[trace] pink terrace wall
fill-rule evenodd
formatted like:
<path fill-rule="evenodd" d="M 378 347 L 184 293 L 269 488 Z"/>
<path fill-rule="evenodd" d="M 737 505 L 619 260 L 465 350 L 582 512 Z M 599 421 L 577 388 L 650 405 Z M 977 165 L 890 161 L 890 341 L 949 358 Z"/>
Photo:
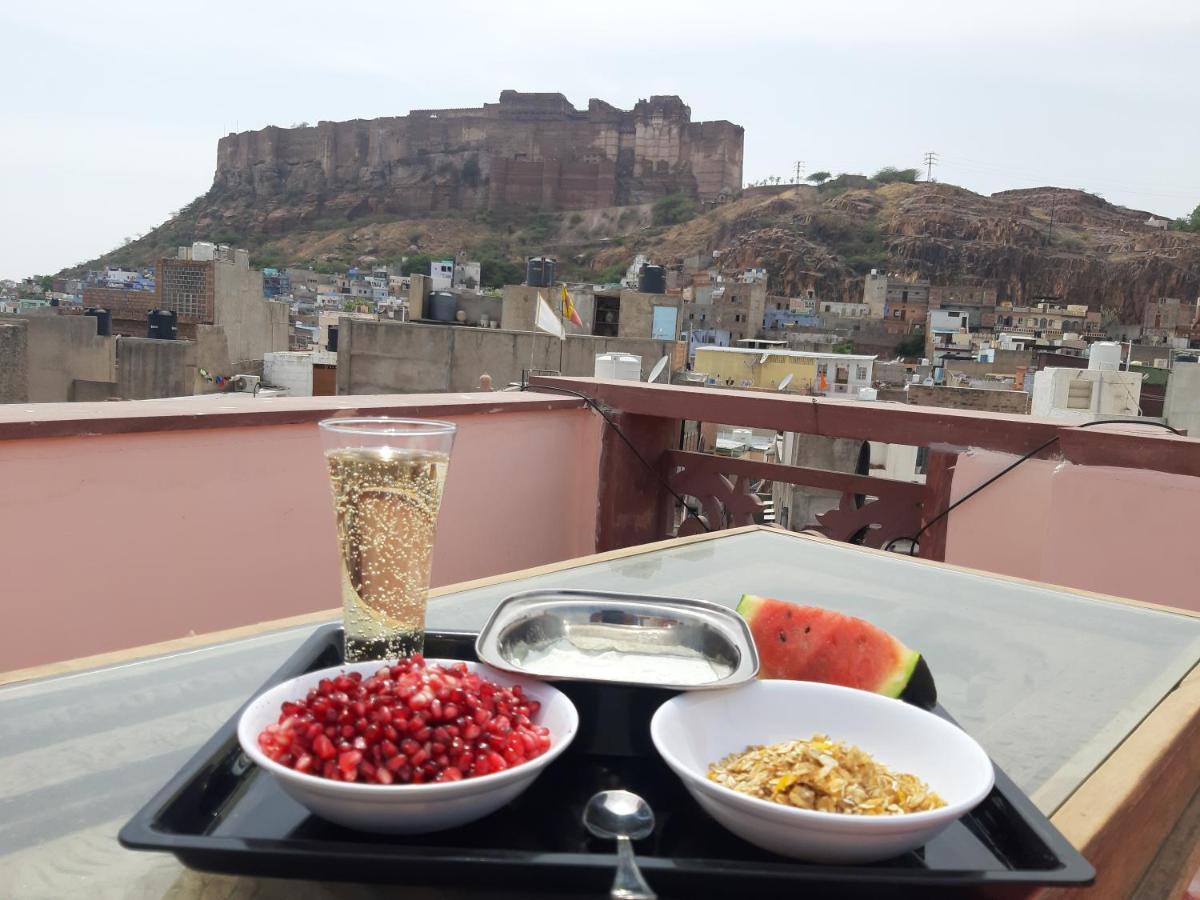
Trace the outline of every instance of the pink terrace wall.
<path fill-rule="evenodd" d="M 0 671 L 339 606 L 332 507 L 315 423 L 0 441 L 0 528 L 5 626 L 0 632 Z M 452 416 L 459 426 L 440 520 L 433 575 L 434 586 L 495 574 L 594 552 L 600 419 L 585 408 Z"/>
<path fill-rule="evenodd" d="M 1195 511 L 1200 508 L 1200 478 L 1137 469 L 1078 465 L 1054 460 L 1029 460 L 950 514 L 945 560 L 950 563 L 1191 610 L 1200 610 L 1200 592 L 1196 591 Z M 956 499 L 1016 459 L 1013 455 L 975 450 L 960 456 L 953 475 L 952 499 Z"/>

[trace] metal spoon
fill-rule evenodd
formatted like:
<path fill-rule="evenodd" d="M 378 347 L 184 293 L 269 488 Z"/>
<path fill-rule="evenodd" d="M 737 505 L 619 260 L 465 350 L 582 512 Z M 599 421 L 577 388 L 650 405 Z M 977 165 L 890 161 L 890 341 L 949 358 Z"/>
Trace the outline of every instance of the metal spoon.
<path fill-rule="evenodd" d="M 618 846 L 618 865 L 610 895 L 613 900 L 656 900 L 657 896 L 646 883 L 635 861 L 631 840 L 641 839 L 650 835 L 654 826 L 654 815 L 646 801 L 636 794 L 622 790 L 597 792 L 589 801 L 583 813 L 583 823 L 592 835 L 601 839 L 616 839 Z"/>

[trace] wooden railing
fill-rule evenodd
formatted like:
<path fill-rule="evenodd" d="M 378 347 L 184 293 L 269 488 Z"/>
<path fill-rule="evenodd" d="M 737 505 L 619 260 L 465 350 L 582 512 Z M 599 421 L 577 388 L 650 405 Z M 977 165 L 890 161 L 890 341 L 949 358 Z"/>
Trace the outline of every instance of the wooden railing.
<path fill-rule="evenodd" d="M 953 471 L 960 454 L 975 449 L 1059 457 L 1081 465 L 1125 466 L 1200 477 L 1200 442 L 1138 424 L 1083 429 L 1055 420 L 1026 416 L 750 391 L 540 376 L 532 387 L 576 391 L 603 406 L 654 471 L 650 472 L 619 437 L 606 431 L 601 457 L 597 549 L 605 550 L 658 539 L 664 535 L 734 527 L 751 523 L 762 504 L 750 488 L 759 479 L 842 493 L 838 505 L 811 523 L 789 522 L 792 529 L 812 525 L 833 538 L 883 548 L 920 532 L 919 556 L 944 559 L 947 520 L 939 515 L 950 503 Z M 928 448 L 925 484 L 830 470 L 713 455 L 683 438 L 685 422 L 709 423 Z M 673 493 L 695 501 L 696 515 L 683 516 Z"/>

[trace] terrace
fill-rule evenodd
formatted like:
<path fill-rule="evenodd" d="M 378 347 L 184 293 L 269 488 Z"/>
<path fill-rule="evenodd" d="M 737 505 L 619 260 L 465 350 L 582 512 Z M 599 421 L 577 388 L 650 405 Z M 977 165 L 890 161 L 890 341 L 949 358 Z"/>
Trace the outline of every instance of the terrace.
<path fill-rule="evenodd" d="M 762 505 L 749 486 L 762 479 L 836 492 L 841 503 L 813 525 L 821 534 L 747 554 L 732 582 L 758 583 L 775 566 L 792 573 L 791 597 L 854 595 L 857 572 L 880 571 L 878 583 L 914 578 L 909 598 L 887 608 L 903 634 L 907 605 L 928 624 L 938 609 L 982 630 L 964 610 L 994 586 L 1032 591 L 1030 602 L 1077 604 L 1081 624 L 1093 609 L 1144 603 L 1176 609 L 1179 635 L 1189 635 L 1199 609 L 1189 522 L 1200 498 L 1200 441 L 1136 423 L 1078 428 L 1039 418 L 744 391 L 541 377 L 530 392 L 263 399 L 234 396 L 127 403 L 0 406 L 0 462 L 6 477 L 0 501 L 0 545 L 4 550 L 12 626 L 0 634 L 0 713 L 71 684 L 87 690 L 121 676 L 127 666 L 217 653 L 247 668 L 234 692 L 212 699 L 197 733 L 177 736 L 163 776 L 138 787 L 111 817 L 124 820 L 268 673 L 250 662 L 260 647 L 294 646 L 294 635 L 334 617 L 339 588 L 326 480 L 315 421 L 333 415 L 399 415 L 453 420 L 460 426 L 435 551 L 433 582 L 447 601 L 473 596 L 480 608 L 456 624 L 466 627 L 502 595 L 480 582 L 521 570 L 530 578 L 577 560 L 660 559 L 655 542 L 750 526 Z M 1200 701 L 1195 682 L 1196 642 L 1182 641 L 1146 671 L 1137 702 L 1090 696 L 1097 734 L 1061 752 L 1059 781 L 1016 778 L 1101 872 L 1094 896 L 1144 896 L 1187 882 L 1200 863 L 1192 848 L 1200 825 Z M 701 451 L 698 422 L 926 448 L 924 484 L 840 471 L 719 457 Z M 102 857 L 153 890 L 164 863 L 118 850 L 111 839 L 115 827 L 79 833 L 69 823 L 49 832 L 42 844 L 82 852 L 73 840 L 96 841 Z M 35 765 L 30 786 L 7 778 L 0 802 L 17 809 L 57 780 L 30 757 L 40 733 L 30 724 L 20 752 L 0 756 L 0 774 Z M 0 832 L 0 881 L 32 889 L 45 867 L 12 829 Z M 1013 628 L 1001 637 L 1016 658 L 1053 657 L 1054 645 Z M 1098 657 L 1111 649 L 1082 624 L 1070 657 L 1086 668 L 1090 639 Z M 1017 739 L 1038 720 L 1013 709 L 1008 738 Z M 1032 455 L 945 516 L 945 509 L 1028 454 Z M 657 592 L 704 589 L 678 574 Z M 809 586 L 798 560 L 829 567 Z M 1136 852 L 1114 853 L 1114 846 L 1136 829 Z M 683 517 L 673 492 L 688 498 L 700 515 Z M 620 434 L 589 406 L 591 400 L 607 411 Z M 1026 684 L 1029 691 L 1050 697 L 1052 684 Z M 829 540 L 863 545 L 831 554 Z M 56 742 L 51 755 L 61 762 L 71 755 Z M 205 887 L 194 878 L 183 895 Z"/>

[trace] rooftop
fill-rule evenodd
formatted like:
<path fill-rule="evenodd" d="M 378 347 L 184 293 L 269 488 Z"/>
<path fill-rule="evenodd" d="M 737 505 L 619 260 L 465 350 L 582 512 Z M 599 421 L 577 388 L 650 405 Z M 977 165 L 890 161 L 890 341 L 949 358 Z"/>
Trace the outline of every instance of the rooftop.
<path fill-rule="evenodd" d="M 817 359 L 831 359 L 829 358 L 863 361 L 878 359 L 876 355 L 862 355 L 805 351 L 784 350 L 771 348 L 746 348 L 699 345 L 696 351 L 732 353 L 760 356 L 764 354 L 794 358 Z"/>
<path fill-rule="evenodd" d="M 1200 866 L 1191 854 L 1200 825 L 1200 631 L 1191 522 L 1200 499 L 1200 441 L 1137 422 L 1082 427 L 1032 416 L 588 378 L 537 377 L 527 392 L 178 400 L 0 406 L 0 464 L 10 476 L 0 497 L 0 543 L 17 563 L 6 570 L 8 596 L 24 597 L 19 628 L 0 629 L 0 685 L 0 801 L 12 807 L 14 825 L 0 831 L 0 882 L 28 895 L 84 872 L 97 892 L 192 895 L 258 887 L 185 871 L 171 860 L 120 851 L 114 832 L 319 623 L 333 620 L 340 589 L 328 489 L 315 422 L 330 416 L 389 415 L 453 420 L 459 426 L 434 554 L 430 623 L 439 627 L 474 629 L 505 594 L 533 587 L 581 587 L 698 597 L 728 604 L 744 591 L 826 605 L 872 619 L 926 654 L 947 708 L 1100 871 L 1098 886 L 1078 897 L 1156 897 Z M 784 433 L 820 453 L 760 461 L 714 454 L 735 427 Z M 811 518 L 787 523 L 801 535 L 757 527 L 766 504 L 788 489 L 819 497 Z M 827 358 L 840 355 L 719 348 L 724 352 Z M 890 448 L 886 466 L 874 462 L 877 448 Z"/>

